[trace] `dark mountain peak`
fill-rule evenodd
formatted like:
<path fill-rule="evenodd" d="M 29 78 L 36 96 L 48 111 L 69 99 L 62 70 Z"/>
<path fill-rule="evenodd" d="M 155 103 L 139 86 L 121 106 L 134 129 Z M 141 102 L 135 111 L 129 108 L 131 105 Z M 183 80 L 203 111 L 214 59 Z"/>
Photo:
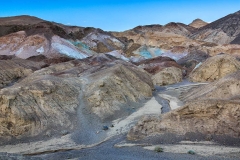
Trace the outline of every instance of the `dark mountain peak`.
<path fill-rule="evenodd" d="M 166 27 L 177 27 L 178 25 L 179 24 L 175 22 L 171 22 L 163 26 Z"/>
<path fill-rule="evenodd" d="M 137 30 L 146 29 L 159 28 L 163 26 L 159 24 L 153 24 L 151 25 L 140 25 L 134 28 L 133 29 L 133 30 Z"/>
<path fill-rule="evenodd" d="M 162 25 L 156 24 L 151 24 L 153 25 L 148 25 L 138 26 L 132 29 L 133 31 L 138 33 L 138 32 L 142 33 L 141 32 L 149 31 L 153 31 L 160 30 L 162 27 Z"/>
<path fill-rule="evenodd" d="M 169 29 L 171 29 L 184 30 L 184 29 L 192 33 L 193 32 L 195 31 L 195 28 L 187 25 L 183 23 L 175 22 L 171 22 L 162 27 Z"/>

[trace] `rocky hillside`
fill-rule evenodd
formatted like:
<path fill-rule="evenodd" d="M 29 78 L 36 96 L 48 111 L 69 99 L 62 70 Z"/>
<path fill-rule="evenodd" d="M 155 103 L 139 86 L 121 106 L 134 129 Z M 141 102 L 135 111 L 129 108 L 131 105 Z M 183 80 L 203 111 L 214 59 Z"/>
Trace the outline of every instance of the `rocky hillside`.
<path fill-rule="evenodd" d="M 107 33 L 99 29 L 91 28 L 87 28 L 71 26 L 67 26 L 53 22 L 44 21 L 35 17 L 25 16 L 20 16 L 16 17 L 9 17 L 0 19 L 0 49 L 1 47 L 0 55 L 14 55 L 24 59 L 28 58 L 32 56 L 43 55 L 50 58 L 59 57 L 70 57 L 80 59 L 88 57 L 97 53 L 105 53 L 110 51 L 123 49 L 125 47 L 124 43 Z"/>
<path fill-rule="evenodd" d="M 235 44 L 239 44 L 238 41 L 240 34 L 240 11 L 236 12 L 213 22 L 203 27 L 192 35 L 191 37 L 194 39 L 210 42 L 221 44 L 230 44 L 228 43 Z"/>
<path fill-rule="evenodd" d="M 129 63 L 116 59 L 111 56 L 101 55 L 83 60 L 75 60 L 50 66 L 34 72 L 30 69 L 31 65 L 28 60 L 17 61 L 19 65 L 26 66 L 26 69 L 16 68 L 16 73 L 8 69 L 13 78 L 9 80 L 9 84 L 14 77 L 24 78 L 6 88 L 0 89 L 0 106 L 1 110 L 0 119 L 0 126 L 1 130 L 0 134 L 1 144 L 14 138 L 21 139 L 25 137 L 34 137 L 50 133 L 53 134 L 61 134 L 61 131 L 75 129 L 79 126 L 88 126 L 82 123 L 90 120 L 86 113 L 91 113 L 95 115 L 90 123 L 95 123 L 94 119 L 98 119 L 95 125 L 100 125 L 121 117 L 132 112 L 132 108 L 128 104 L 140 101 L 142 99 L 152 96 L 153 85 L 150 77 L 148 73 Z M 0 62 L 2 66 L 6 63 L 14 63 L 7 60 Z M 8 82 L 3 75 L 0 82 Z M 82 127 L 82 132 L 90 129 Z M 78 122 L 77 119 L 82 119 L 83 122 Z"/>
<path fill-rule="evenodd" d="M 132 55 L 142 56 L 146 58 L 158 56 L 164 54 L 169 57 L 173 58 L 178 53 L 189 53 L 193 50 L 198 50 L 206 53 L 210 55 L 215 55 L 220 53 L 224 53 L 233 54 L 237 57 L 240 50 L 238 43 L 239 39 L 238 35 L 240 30 L 238 26 L 239 16 L 239 12 L 236 12 L 225 17 L 208 24 L 205 22 L 199 19 L 194 20 L 190 25 L 186 25 L 181 23 L 169 23 L 165 25 L 153 25 L 139 26 L 129 30 L 122 32 L 112 32 L 113 35 L 121 39 L 127 39 L 128 41 L 125 52 L 129 55 L 134 56 Z M 169 54 L 174 52 L 174 55 Z"/>
<path fill-rule="evenodd" d="M 112 34 L 117 37 L 125 37 L 129 40 L 133 40 L 134 43 L 142 45 L 149 45 L 159 47 L 165 49 L 170 49 L 169 46 L 164 46 L 164 44 L 172 45 L 175 46 L 180 45 L 189 41 L 186 37 L 187 35 L 191 34 L 194 30 L 194 28 L 181 23 L 170 23 L 163 26 L 159 25 L 138 26 L 138 27 L 122 32 L 113 32 Z"/>
<path fill-rule="evenodd" d="M 204 139 L 210 139 L 215 136 L 227 136 L 232 137 L 239 138 L 239 110 L 240 108 L 239 101 L 224 101 L 220 99 L 216 100 L 192 101 L 180 108 L 162 116 L 161 118 L 147 117 L 141 120 L 136 126 L 132 128 L 128 134 L 128 140 L 135 140 L 144 138 L 147 136 L 153 136 L 167 134 L 175 134 L 179 136 L 183 135 L 187 136 L 188 133 L 197 134 L 203 134 Z"/>
<path fill-rule="evenodd" d="M 240 68 L 240 62 L 235 58 L 229 55 L 221 54 L 220 54 L 207 59 L 205 62 L 201 63 L 201 62 L 197 64 L 197 65 L 190 74 L 189 77 L 190 80 L 194 82 L 199 82 L 214 81 L 219 79 L 227 75 L 235 72 L 239 70 Z"/>
<path fill-rule="evenodd" d="M 190 134 L 202 134 L 204 139 L 211 139 L 215 136 L 226 136 L 238 138 L 240 137 L 239 132 L 240 132 L 239 127 L 240 104 L 239 101 L 239 82 L 240 72 L 238 71 L 228 76 L 224 77 L 219 80 L 204 86 L 200 87 L 189 92 L 189 91 L 182 95 L 182 99 L 187 103 L 183 106 L 164 115 L 160 115 L 159 117 L 146 117 L 139 121 L 137 125 L 132 128 L 128 134 L 128 139 L 133 140 L 145 138 L 147 136 L 151 136 L 167 134 L 175 134 L 179 136 L 183 135 L 186 137 L 190 136 Z"/>
<path fill-rule="evenodd" d="M 23 16 L 0 18 L 0 152 L 8 150 L 2 146 L 11 144 L 28 143 L 32 141 L 43 140 L 25 152 L 37 154 L 61 151 L 77 149 L 84 147 L 90 148 L 117 135 L 124 135 L 128 133 L 127 138 L 131 140 L 146 138 L 148 142 L 160 142 L 159 136 L 166 135 L 170 140 L 172 135 L 184 137 L 187 141 L 189 135 L 202 136 L 208 140 L 215 136 L 219 139 L 235 138 L 240 139 L 239 121 L 240 115 L 239 87 L 240 73 L 240 45 L 238 44 L 240 31 L 239 25 L 240 11 L 208 24 L 198 19 L 189 25 L 172 22 L 165 25 L 153 25 L 139 26 L 123 32 L 107 32 L 97 28 L 87 27 L 69 26 L 53 22 L 49 22 L 35 17 Z M 24 149 L 20 150 L 15 148 L 14 152 L 23 152 Z M 48 144 L 43 148 L 38 146 Z M 10 146 L 10 150 L 16 146 Z"/>

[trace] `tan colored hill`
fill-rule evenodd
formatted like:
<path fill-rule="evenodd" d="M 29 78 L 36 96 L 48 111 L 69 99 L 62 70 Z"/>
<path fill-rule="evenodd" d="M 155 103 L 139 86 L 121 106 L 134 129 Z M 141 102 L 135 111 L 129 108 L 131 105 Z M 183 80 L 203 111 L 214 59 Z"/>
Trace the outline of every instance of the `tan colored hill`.
<path fill-rule="evenodd" d="M 193 22 L 188 25 L 195 28 L 200 28 L 208 24 L 208 23 L 200 19 L 197 19 L 193 20 Z"/>
<path fill-rule="evenodd" d="M 196 82 L 201 82 L 214 81 L 219 79 L 227 75 L 235 72 L 239 70 L 240 68 L 240 62 L 235 58 L 229 55 L 224 54 L 220 54 L 209 58 L 204 62 L 203 63 L 199 63 L 191 73 L 190 72 L 189 78 L 191 81 Z"/>
<path fill-rule="evenodd" d="M 183 73 L 182 75 L 182 70 L 176 67 L 170 67 L 166 68 L 152 76 L 153 84 L 156 85 L 160 85 L 158 86 L 173 84 L 177 83 L 182 81 Z"/>

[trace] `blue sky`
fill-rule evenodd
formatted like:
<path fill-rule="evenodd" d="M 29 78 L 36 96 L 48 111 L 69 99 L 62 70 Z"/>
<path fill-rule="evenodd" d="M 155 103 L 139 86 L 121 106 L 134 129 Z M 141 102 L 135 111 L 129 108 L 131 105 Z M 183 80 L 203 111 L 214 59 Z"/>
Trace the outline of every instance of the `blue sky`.
<path fill-rule="evenodd" d="M 240 10 L 240 0 L 20 0 L 22 1 L 14 0 L 2 1 L 0 7 L 0 17 L 20 15 L 32 15 L 46 20 L 53 21 L 65 24 L 87 27 L 93 27 L 100 28 L 107 31 L 121 31 L 133 28 L 139 25 L 159 24 L 163 25 L 172 22 L 180 22 L 188 24 L 193 20 L 197 18 L 200 18 L 207 22 L 211 22 L 229 14 Z"/>

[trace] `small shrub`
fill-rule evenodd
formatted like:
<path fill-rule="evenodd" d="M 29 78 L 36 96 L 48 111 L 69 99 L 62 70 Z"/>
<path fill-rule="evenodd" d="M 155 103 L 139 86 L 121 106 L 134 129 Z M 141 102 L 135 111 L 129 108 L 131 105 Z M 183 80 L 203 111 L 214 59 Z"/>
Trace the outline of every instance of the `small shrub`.
<path fill-rule="evenodd" d="M 102 130 L 108 130 L 109 129 L 108 126 L 104 126 L 103 125 Z"/>
<path fill-rule="evenodd" d="M 163 152 L 163 148 L 162 148 L 158 146 L 156 147 L 155 147 L 154 151 L 157 152 Z"/>
<path fill-rule="evenodd" d="M 191 150 L 190 149 L 187 153 L 192 155 L 196 154 L 195 151 Z"/>

